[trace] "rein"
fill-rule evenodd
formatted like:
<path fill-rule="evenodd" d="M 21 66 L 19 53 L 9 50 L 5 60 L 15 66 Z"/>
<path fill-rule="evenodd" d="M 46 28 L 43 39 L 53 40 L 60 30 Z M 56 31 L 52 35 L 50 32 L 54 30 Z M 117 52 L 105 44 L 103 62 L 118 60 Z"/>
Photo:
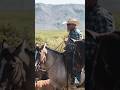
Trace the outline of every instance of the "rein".
<path fill-rule="evenodd" d="M 64 41 L 63 41 L 54 49 L 56 50 L 62 45 Z"/>

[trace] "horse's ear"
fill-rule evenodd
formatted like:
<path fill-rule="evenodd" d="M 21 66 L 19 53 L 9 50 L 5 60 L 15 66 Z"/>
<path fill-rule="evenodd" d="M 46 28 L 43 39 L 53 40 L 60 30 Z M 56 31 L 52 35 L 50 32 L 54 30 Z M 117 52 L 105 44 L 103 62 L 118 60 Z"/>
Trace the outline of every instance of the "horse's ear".
<path fill-rule="evenodd" d="M 47 44 L 45 43 L 43 47 L 43 49 L 46 48 Z"/>
<path fill-rule="evenodd" d="M 46 46 L 46 42 L 44 45 L 42 45 L 40 49 L 41 49 L 41 50 L 46 48 L 47 44 Z"/>
<path fill-rule="evenodd" d="M 9 48 L 9 46 L 6 41 L 7 40 L 3 40 L 2 45 L 3 50 L 5 48 Z"/>
<path fill-rule="evenodd" d="M 15 55 L 18 55 L 20 53 L 22 45 L 22 43 L 20 43 L 16 48 L 14 52 Z"/>
<path fill-rule="evenodd" d="M 47 49 L 46 48 L 47 44 L 46 43 L 42 46 L 41 50 L 43 50 L 47 55 Z"/>
<path fill-rule="evenodd" d="M 27 47 L 27 45 L 25 40 L 24 39 L 22 46 L 22 48 L 20 49 L 25 50 Z"/>
<path fill-rule="evenodd" d="M 14 52 L 14 54 L 18 54 L 17 55 L 22 51 L 26 49 L 26 41 L 24 40 L 23 42 L 18 45 L 18 48 L 17 46 Z"/>

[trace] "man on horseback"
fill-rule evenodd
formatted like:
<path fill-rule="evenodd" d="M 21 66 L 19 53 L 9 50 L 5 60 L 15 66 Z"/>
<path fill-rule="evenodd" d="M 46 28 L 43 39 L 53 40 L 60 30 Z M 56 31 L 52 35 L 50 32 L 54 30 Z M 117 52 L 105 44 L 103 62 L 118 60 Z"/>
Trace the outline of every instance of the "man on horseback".
<path fill-rule="evenodd" d="M 66 45 L 64 49 L 65 50 L 64 55 L 65 53 L 65 59 L 68 72 L 68 74 L 70 74 L 72 79 L 71 84 L 75 84 L 74 83 L 76 79 L 74 78 L 77 78 L 77 81 L 80 82 L 80 79 L 76 76 L 79 76 L 74 74 L 75 73 L 74 70 L 75 72 L 74 67 L 75 69 L 74 64 L 76 63 L 74 59 L 75 44 L 73 40 L 80 40 L 82 36 L 82 33 L 81 35 L 79 28 L 78 30 L 76 26 L 80 25 L 79 24 L 79 21 L 77 19 L 71 18 L 66 22 L 67 24 L 67 30 L 69 33 L 68 37 L 66 38 L 65 39 L 65 43 Z M 80 77 L 80 74 L 79 75 Z"/>

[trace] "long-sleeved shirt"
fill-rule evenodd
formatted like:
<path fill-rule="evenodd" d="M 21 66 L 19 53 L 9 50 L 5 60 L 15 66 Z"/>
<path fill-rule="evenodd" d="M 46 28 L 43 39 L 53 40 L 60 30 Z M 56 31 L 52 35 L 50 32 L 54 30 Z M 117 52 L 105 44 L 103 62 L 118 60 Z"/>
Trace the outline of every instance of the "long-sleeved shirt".
<path fill-rule="evenodd" d="M 72 39 L 76 40 L 80 40 L 82 35 L 81 34 L 81 33 L 79 29 L 75 29 L 75 30 L 70 31 L 68 37 L 67 46 L 66 44 L 65 50 L 70 50 L 68 51 L 73 52 L 75 47 L 74 42 L 73 43 Z"/>

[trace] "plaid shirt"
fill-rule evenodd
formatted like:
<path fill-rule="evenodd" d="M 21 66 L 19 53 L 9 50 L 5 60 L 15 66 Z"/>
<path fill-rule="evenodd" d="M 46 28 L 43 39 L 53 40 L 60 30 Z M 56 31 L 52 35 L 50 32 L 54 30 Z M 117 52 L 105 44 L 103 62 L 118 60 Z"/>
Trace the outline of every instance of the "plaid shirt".
<path fill-rule="evenodd" d="M 86 9 L 86 22 L 85 20 L 86 24 L 86 29 L 88 29 L 98 33 L 101 33 L 110 32 L 114 30 L 113 18 L 111 14 L 110 12 L 109 14 L 109 12 L 98 5 L 96 5 L 92 11 L 87 11 Z M 96 43 L 94 39 L 93 38 L 89 38 L 86 36 L 85 35 L 86 44 L 86 48 L 85 46 L 86 50 L 86 62 L 87 60 L 86 66 L 88 71 L 89 71 L 88 69 L 92 70 L 91 69 L 93 64 L 93 59 L 95 58 L 93 58 L 95 54 Z M 92 72 L 89 72 L 90 76 L 91 75 L 90 73 Z"/>
<path fill-rule="evenodd" d="M 95 8 L 91 11 L 86 11 L 86 29 L 89 29 L 96 32 L 101 33 L 109 32 L 113 30 L 114 30 L 113 18 L 111 13 L 106 10 L 98 5 L 95 6 L 97 7 L 93 7 Z"/>
<path fill-rule="evenodd" d="M 71 52 L 72 51 L 73 53 L 74 49 L 74 42 L 70 39 L 80 40 L 80 39 L 82 35 L 79 29 L 75 29 L 75 30 L 70 31 L 68 37 L 67 46 L 66 44 L 65 50 L 69 50 Z"/>
<path fill-rule="evenodd" d="M 98 5 L 96 5 L 92 11 L 86 11 L 86 29 L 88 29 L 98 33 L 101 33 L 110 32 L 114 30 L 113 18 L 111 14 L 112 13 L 110 13 L 106 10 Z M 96 44 L 94 40 L 89 38 L 89 40 L 86 35 L 86 46 L 88 47 L 86 47 L 88 51 L 86 51 L 86 52 L 88 56 L 92 54 L 93 52 L 94 54 L 94 49 L 90 49 L 94 47 L 95 49 L 94 45 L 95 47 L 95 43 Z M 88 58 L 90 58 L 89 56 Z"/>
<path fill-rule="evenodd" d="M 78 29 L 77 29 L 70 31 L 70 32 L 68 36 L 68 39 L 73 38 L 71 39 L 80 40 L 80 30 Z"/>

